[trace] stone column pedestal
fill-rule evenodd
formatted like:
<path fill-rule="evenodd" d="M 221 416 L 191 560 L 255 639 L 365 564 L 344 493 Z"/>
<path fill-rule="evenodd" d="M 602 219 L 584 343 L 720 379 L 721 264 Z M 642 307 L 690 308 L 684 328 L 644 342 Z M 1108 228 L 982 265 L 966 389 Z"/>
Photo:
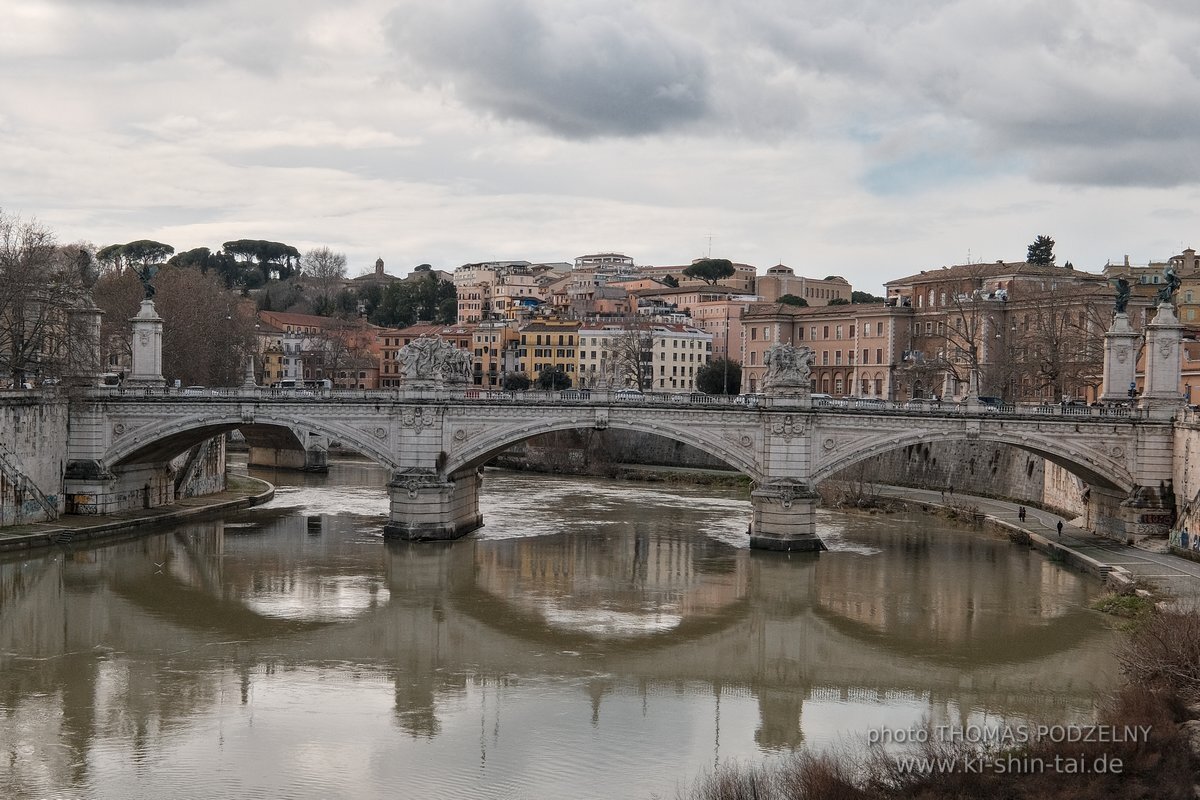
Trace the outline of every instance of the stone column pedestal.
<path fill-rule="evenodd" d="M 147 299 L 142 301 L 139 313 L 131 321 L 133 329 L 132 356 L 132 369 L 125 381 L 125 386 L 142 387 L 161 387 L 166 385 L 162 373 L 162 350 L 163 320 L 157 315 L 153 301 Z"/>
<path fill-rule="evenodd" d="M 1168 303 L 1161 303 L 1153 321 L 1147 326 L 1145 356 L 1145 385 L 1138 407 L 1148 410 L 1152 416 L 1171 416 L 1184 404 L 1184 397 L 1180 387 L 1180 377 L 1182 365 L 1182 351 L 1181 344 L 1183 327 L 1176 317 L 1173 306 Z"/>
<path fill-rule="evenodd" d="M 474 469 L 465 470 L 447 479 L 439 475 L 434 470 L 411 469 L 396 473 L 388 485 L 390 497 L 390 520 L 384 527 L 384 537 L 416 541 L 446 540 L 459 538 L 484 524 L 478 508 L 479 475 Z"/>
<path fill-rule="evenodd" d="M 815 505 L 818 497 L 806 483 L 782 479 L 757 487 L 751 492 L 753 509 L 750 537 L 750 548 L 783 551 L 798 551 L 819 552 L 827 549 L 815 533 Z"/>
<path fill-rule="evenodd" d="M 1136 386 L 1135 377 L 1138 347 L 1142 335 L 1134 331 L 1130 325 L 1127 314 L 1122 312 L 1115 315 L 1109 330 L 1105 335 L 1103 374 L 1103 386 L 1100 401 L 1106 403 L 1125 402 L 1131 398 L 1131 388 Z"/>

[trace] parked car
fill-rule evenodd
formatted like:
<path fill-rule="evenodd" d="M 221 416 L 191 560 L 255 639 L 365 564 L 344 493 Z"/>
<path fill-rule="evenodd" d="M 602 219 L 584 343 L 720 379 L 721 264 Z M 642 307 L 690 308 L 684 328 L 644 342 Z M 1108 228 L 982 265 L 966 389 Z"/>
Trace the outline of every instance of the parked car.
<path fill-rule="evenodd" d="M 614 394 L 614 399 L 618 401 L 627 402 L 645 402 L 645 396 L 640 390 L 631 388 L 617 390 Z"/>
<path fill-rule="evenodd" d="M 734 400 L 734 404 L 750 407 L 758 406 L 763 402 L 764 395 L 760 393 L 747 393 L 736 396 Z"/>
<path fill-rule="evenodd" d="M 203 386 L 193 385 L 183 389 L 181 393 L 184 396 L 206 396 L 211 395 L 212 391 Z"/>
<path fill-rule="evenodd" d="M 831 395 L 823 393 L 813 393 L 811 396 L 812 405 L 816 407 L 830 407 L 835 406 L 834 399 Z"/>

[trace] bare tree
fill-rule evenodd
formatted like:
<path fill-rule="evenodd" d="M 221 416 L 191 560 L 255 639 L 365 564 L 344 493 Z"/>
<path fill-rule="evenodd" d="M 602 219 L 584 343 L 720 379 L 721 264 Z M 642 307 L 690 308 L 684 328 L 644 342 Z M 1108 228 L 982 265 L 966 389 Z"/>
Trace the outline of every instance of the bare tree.
<path fill-rule="evenodd" d="M 641 320 L 627 320 L 619 332 L 614 331 L 606 339 L 606 352 L 607 370 L 614 386 L 632 386 L 644 391 L 653 387 L 653 332 L 649 324 Z"/>
<path fill-rule="evenodd" d="M 1017 344 L 1014 359 L 1016 378 L 1026 394 L 1034 398 L 1055 400 L 1081 395 L 1087 387 L 1095 387 L 1100 383 L 1103 369 L 1103 333 L 1107 324 L 1104 317 L 1111 306 L 1111 299 L 1106 292 L 1090 292 L 1079 290 L 1070 299 L 1046 290 L 1025 298 L 1012 312 Z"/>
<path fill-rule="evenodd" d="M 34 221 L 27 221 L 0 211 L 0 370 L 7 374 L 15 386 L 20 386 L 33 379 L 59 377 L 72 360 L 68 351 L 74 344 L 68 328 L 68 310 L 80 304 L 91 279 L 91 255 L 83 246 L 58 247 L 51 231 Z"/>
<path fill-rule="evenodd" d="M 217 276 L 186 268 L 166 267 L 154 277 L 156 310 L 164 321 L 163 352 L 163 375 L 169 380 L 179 379 L 184 384 L 230 386 L 240 384 L 247 357 L 255 348 L 253 311 L 232 294 L 226 291 Z M 104 311 L 101 333 L 106 355 L 117 355 L 116 361 L 127 363 L 131 345 L 131 319 L 137 312 L 143 294 L 140 281 L 131 269 L 121 273 L 109 272 L 98 281 L 94 293 L 97 305 Z"/>
<path fill-rule="evenodd" d="M 330 300 L 340 287 L 345 278 L 347 262 L 345 254 L 332 252 L 327 246 L 307 250 L 301 259 L 301 272 L 307 282 L 316 288 L 318 297 L 326 301 Z"/>

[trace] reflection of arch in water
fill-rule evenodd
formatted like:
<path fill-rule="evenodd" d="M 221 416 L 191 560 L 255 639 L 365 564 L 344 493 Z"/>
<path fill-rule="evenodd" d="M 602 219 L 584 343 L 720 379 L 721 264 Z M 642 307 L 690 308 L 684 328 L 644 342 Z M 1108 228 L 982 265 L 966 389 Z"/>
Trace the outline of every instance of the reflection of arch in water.
<path fill-rule="evenodd" d="M 667 584 L 633 586 L 639 580 L 628 574 L 599 576 L 588 569 L 597 559 L 589 549 L 576 547 L 572 537 L 551 536 L 525 540 L 471 541 L 472 582 L 458 585 L 448 599 L 457 609 L 500 633 L 558 650 L 592 649 L 601 643 L 607 653 L 631 654 L 654 651 L 663 641 L 699 640 L 734 623 L 747 613 L 747 553 L 706 537 L 680 537 L 673 552 Z M 637 536 L 631 536 L 632 557 L 619 562 L 646 581 L 656 571 L 656 553 L 638 545 Z M 679 621 L 663 625 L 662 609 L 646 610 L 645 598 L 666 594 L 674 598 Z M 630 623 L 624 631 L 597 631 L 593 623 L 605 620 Z M 593 604 L 589 588 L 599 583 L 606 587 Z M 611 601 L 614 594 L 628 594 L 625 603 Z M 584 607 L 600 609 L 600 616 L 592 615 Z M 509 556 L 502 561 L 496 557 L 503 551 Z M 682 573 L 684 581 L 671 580 Z M 559 597 L 569 599 L 556 606 Z M 569 607 L 583 597 L 577 608 Z M 602 559 L 607 563 L 616 563 L 616 559 Z"/>

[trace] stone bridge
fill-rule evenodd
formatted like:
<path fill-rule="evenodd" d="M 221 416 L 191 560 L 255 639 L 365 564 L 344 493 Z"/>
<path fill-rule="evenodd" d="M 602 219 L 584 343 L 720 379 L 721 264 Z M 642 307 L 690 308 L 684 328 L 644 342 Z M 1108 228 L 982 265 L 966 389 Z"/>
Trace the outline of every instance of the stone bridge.
<path fill-rule="evenodd" d="M 887 450 L 935 441 L 966 440 L 1011 445 L 1036 454 L 1080 477 L 1088 486 L 1088 526 L 1120 537 L 1165 531 L 1173 513 L 1171 498 L 1173 427 L 1170 418 L 1126 408 L 1015 407 L 999 410 L 961 404 L 921 409 L 886 403 L 812 407 L 809 399 L 765 398 L 753 405 L 739 405 L 724 398 L 591 392 L 484 392 L 468 389 L 290 392 L 249 387 L 206 391 L 200 395 L 160 388 L 88 390 L 73 400 L 65 488 L 69 510 L 102 513 L 172 501 L 169 461 L 204 439 L 240 429 L 252 446 L 288 456 L 277 461 L 303 467 L 307 453 L 335 440 L 391 470 L 389 536 L 418 540 L 457 538 L 483 524 L 478 508 L 479 468 L 508 447 L 540 434 L 573 429 L 619 429 L 654 434 L 685 443 L 720 459 L 753 480 L 751 546 L 779 550 L 822 550 L 814 525 L 815 487 L 822 481 Z"/>

